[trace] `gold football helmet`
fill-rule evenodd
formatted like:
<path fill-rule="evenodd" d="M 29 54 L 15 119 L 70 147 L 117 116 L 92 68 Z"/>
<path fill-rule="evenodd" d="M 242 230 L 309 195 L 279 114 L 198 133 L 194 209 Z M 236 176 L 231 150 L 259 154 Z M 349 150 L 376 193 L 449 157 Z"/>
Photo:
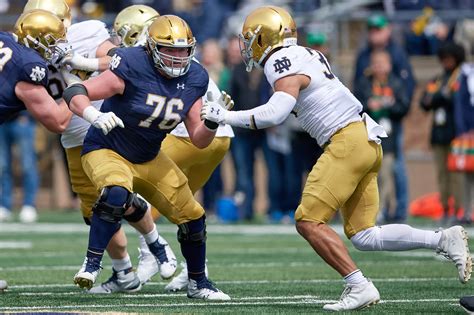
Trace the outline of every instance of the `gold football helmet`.
<path fill-rule="evenodd" d="M 14 29 L 14 33 L 18 38 L 18 42 L 37 51 L 42 57 L 51 62 L 52 59 L 62 52 L 57 46 L 58 43 L 65 42 L 66 37 L 66 33 L 64 25 L 60 18 L 51 12 L 43 10 L 32 10 L 21 15 L 16 22 Z"/>
<path fill-rule="evenodd" d="M 29 0 L 24 7 L 23 14 L 32 10 L 39 9 L 45 10 L 53 13 L 59 17 L 63 22 L 67 29 L 71 24 L 71 11 L 66 1 L 62 0 Z"/>
<path fill-rule="evenodd" d="M 173 15 L 163 15 L 155 19 L 148 29 L 147 36 L 147 46 L 153 58 L 156 67 L 165 74 L 170 77 L 177 77 L 185 74 L 189 70 L 191 63 L 195 51 L 196 41 L 189 26 L 184 20 L 177 16 Z M 181 57 L 166 54 L 160 51 L 160 47 L 187 48 L 187 56 Z"/>
<path fill-rule="evenodd" d="M 297 41 L 297 34 L 296 25 L 290 14 L 285 10 L 279 7 L 273 6 L 264 6 L 255 10 L 248 15 L 243 25 L 242 32 L 239 36 L 241 39 L 241 54 L 249 72 L 254 66 L 261 67 L 262 63 L 271 51 L 279 47 L 284 47 L 296 45 Z"/>
<path fill-rule="evenodd" d="M 121 37 L 121 42 L 123 46 L 128 47 L 142 45 L 145 43 L 146 37 L 146 31 L 148 27 L 159 14 L 155 9 L 145 5 L 132 5 L 119 12 L 115 19 L 113 26 L 114 32 Z"/>

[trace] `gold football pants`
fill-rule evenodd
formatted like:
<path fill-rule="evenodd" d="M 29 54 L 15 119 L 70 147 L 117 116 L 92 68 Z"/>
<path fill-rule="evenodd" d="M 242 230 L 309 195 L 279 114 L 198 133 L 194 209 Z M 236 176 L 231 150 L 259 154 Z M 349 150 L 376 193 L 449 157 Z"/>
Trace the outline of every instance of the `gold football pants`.
<path fill-rule="evenodd" d="M 332 136 L 328 145 L 324 147 L 324 152 L 318 160 L 309 174 L 303 191 L 301 203 L 294 214 L 297 221 L 308 221 L 326 223 L 332 218 L 336 211 L 340 209 L 343 218 L 345 235 L 349 238 L 364 229 L 374 226 L 379 208 L 379 197 L 377 183 L 377 175 L 381 165 L 382 157 L 382 146 L 369 141 L 364 122 L 352 123 L 338 131 Z"/>

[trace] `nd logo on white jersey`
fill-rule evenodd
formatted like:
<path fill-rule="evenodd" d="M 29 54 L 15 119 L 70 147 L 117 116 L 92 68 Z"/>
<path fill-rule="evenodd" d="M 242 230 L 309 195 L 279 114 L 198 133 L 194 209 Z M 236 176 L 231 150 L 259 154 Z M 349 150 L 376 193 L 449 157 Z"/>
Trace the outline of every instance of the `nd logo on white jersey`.
<path fill-rule="evenodd" d="M 111 60 L 109 64 L 111 70 L 112 70 L 116 69 L 119 65 L 121 61 L 121 57 L 116 54 L 115 53 Z"/>
<path fill-rule="evenodd" d="M 33 80 L 31 81 L 39 82 L 45 77 L 46 73 L 46 69 L 38 66 L 36 66 L 36 67 L 32 69 L 32 71 L 30 75 L 30 78 Z"/>

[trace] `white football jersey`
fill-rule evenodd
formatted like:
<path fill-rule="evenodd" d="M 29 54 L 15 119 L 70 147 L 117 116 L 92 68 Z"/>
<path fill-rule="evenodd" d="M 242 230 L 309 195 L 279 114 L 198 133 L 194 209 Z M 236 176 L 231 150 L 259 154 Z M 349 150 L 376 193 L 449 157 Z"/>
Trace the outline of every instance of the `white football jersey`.
<path fill-rule="evenodd" d="M 361 121 L 360 113 L 363 109 L 362 105 L 331 71 L 329 64 L 323 54 L 315 50 L 300 46 L 290 46 L 281 49 L 271 55 L 265 64 L 264 71 L 267 79 L 273 88 L 277 80 L 288 75 L 299 74 L 305 75 L 311 79 L 309 86 L 300 92 L 297 102 L 293 110 L 302 128 L 318 141 L 319 146 L 323 146 L 335 132 L 353 122 Z"/>
<path fill-rule="evenodd" d="M 219 125 L 215 137 L 234 137 L 233 128 L 229 125 Z M 176 128 L 171 131 L 171 134 L 178 137 L 189 137 L 189 135 L 183 121 L 176 126 Z M 210 78 L 209 79 L 208 90 L 206 91 L 211 91 L 212 92 L 214 97 L 217 97 L 221 95 L 221 92 L 218 87 L 216 83 Z M 204 99 L 206 96 L 203 96 L 203 101 L 204 103 Z"/>
<path fill-rule="evenodd" d="M 88 20 L 71 25 L 68 29 L 66 36 L 68 42 L 64 45 L 76 53 L 78 53 L 85 57 L 92 58 L 96 58 L 96 50 L 102 43 L 110 38 L 110 36 L 105 24 L 103 22 L 95 20 Z M 81 146 L 90 125 L 87 121 L 76 115 L 72 115 L 71 121 L 66 130 L 62 133 L 61 142 L 64 148 L 69 148 Z M 62 91 L 67 87 L 59 72 L 50 68 L 50 75 L 54 76 L 49 82 L 49 88 L 53 95 L 59 101 L 62 96 Z M 90 102 L 96 108 L 100 110 L 103 100 Z M 60 89 L 61 93 L 57 95 L 52 91 Z M 99 74 L 94 72 L 93 76 Z"/>

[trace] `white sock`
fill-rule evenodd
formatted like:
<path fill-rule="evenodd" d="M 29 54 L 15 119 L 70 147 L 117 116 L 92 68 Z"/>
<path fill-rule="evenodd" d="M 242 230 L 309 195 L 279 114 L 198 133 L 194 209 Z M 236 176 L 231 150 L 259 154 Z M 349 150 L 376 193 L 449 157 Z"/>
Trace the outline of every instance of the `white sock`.
<path fill-rule="evenodd" d="M 146 244 L 151 244 L 158 240 L 159 235 L 158 234 L 155 223 L 154 226 L 151 232 L 147 233 L 148 234 L 143 234 L 143 236 L 145 240 Z"/>
<path fill-rule="evenodd" d="M 378 251 L 382 250 L 391 251 L 400 251 L 425 248 L 432 249 L 436 249 L 438 245 L 442 232 L 417 229 L 405 224 L 391 224 L 389 225 L 377 226 L 369 228 L 358 233 L 351 238 L 352 242 L 357 249 L 367 251 Z"/>
<path fill-rule="evenodd" d="M 408 225 L 400 224 L 393 224 L 389 225 L 380 226 L 380 236 L 382 243 L 382 249 L 391 251 L 406 250 L 425 248 L 436 249 L 438 245 L 441 236 L 441 232 L 417 229 Z"/>
<path fill-rule="evenodd" d="M 144 236 L 140 234 L 139 237 L 139 243 L 140 251 L 143 253 L 150 253 L 151 255 L 151 252 L 150 252 Z"/>
<path fill-rule="evenodd" d="M 348 284 L 359 284 L 368 282 L 367 278 L 365 278 L 362 272 L 358 269 L 349 274 L 344 277 L 344 281 Z"/>
<path fill-rule="evenodd" d="M 125 258 L 121 259 L 111 259 L 113 268 L 115 271 L 119 271 L 131 268 L 132 267 L 132 263 L 130 259 L 130 257 L 127 253 L 127 255 Z"/>

